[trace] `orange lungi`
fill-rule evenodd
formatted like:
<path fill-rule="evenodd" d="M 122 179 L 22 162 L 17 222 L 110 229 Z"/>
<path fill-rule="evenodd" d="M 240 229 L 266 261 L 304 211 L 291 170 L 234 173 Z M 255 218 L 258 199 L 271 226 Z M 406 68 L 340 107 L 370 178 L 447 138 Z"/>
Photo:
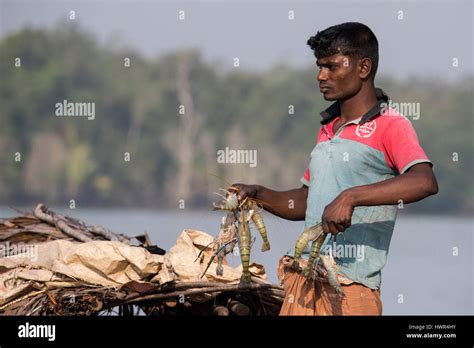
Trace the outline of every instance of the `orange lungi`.
<path fill-rule="evenodd" d="M 278 277 L 285 290 L 285 298 L 282 307 L 280 311 L 280 315 L 309 315 L 313 316 L 328 315 L 382 315 L 382 305 L 380 297 L 380 291 L 371 289 L 361 284 L 353 282 L 342 276 L 339 278 L 345 297 L 340 296 L 335 290 L 327 281 L 322 273 L 318 272 L 318 275 L 314 281 L 309 281 L 299 273 L 292 270 L 290 266 L 293 260 L 290 256 L 285 256 L 280 259 L 278 270 Z M 303 268 L 306 266 L 306 260 L 301 259 L 300 264 Z"/>

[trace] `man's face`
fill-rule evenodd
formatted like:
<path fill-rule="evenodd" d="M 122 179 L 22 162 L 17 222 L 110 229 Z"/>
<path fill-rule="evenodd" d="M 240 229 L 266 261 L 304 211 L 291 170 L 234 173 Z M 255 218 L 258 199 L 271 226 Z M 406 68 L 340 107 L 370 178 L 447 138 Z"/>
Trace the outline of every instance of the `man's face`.
<path fill-rule="evenodd" d="M 319 82 L 321 92 L 325 100 L 332 101 L 337 100 L 341 101 L 350 98 L 359 92 L 362 86 L 362 81 L 359 74 L 360 70 L 358 64 L 359 60 L 353 57 L 347 56 L 340 54 L 336 54 L 331 56 L 317 59 L 316 64 L 320 68 L 317 78 Z"/>

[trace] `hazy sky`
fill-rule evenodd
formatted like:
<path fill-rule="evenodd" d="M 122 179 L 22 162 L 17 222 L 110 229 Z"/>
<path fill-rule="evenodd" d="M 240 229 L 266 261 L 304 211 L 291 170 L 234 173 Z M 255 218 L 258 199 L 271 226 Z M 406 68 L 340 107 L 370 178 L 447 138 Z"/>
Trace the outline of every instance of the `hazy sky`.
<path fill-rule="evenodd" d="M 473 1 L 419 1 L 415 4 L 405 1 L 209 1 L 101 1 L 95 0 L 51 1 L 0 0 L 0 37 L 28 26 L 50 27 L 69 20 L 69 10 L 75 10 L 76 20 L 84 29 L 97 35 L 100 41 L 133 48 L 149 57 L 160 55 L 179 48 L 190 47 L 200 48 L 204 56 L 224 66 L 232 66 L 234 57 L 239 57 L 241 67 L 251 69 L 264 69 L 277 62 L 285 62 L 295 66 L 313 66 L 314 60 L 312 53 L 306 43 L 308 37 L 329 26 L 347 21 L 358 21 L 367 24 L 377 35 L 380 47 L 380 57 L 379 72 L 402 78 L 414 75 L 430 75 L 445 80 L 453 80 L 473 72 Z M 185 21 L 178 19 L 179 10 L 185 10 Z M 294 11 L 294 20 L 288 20 L 289 10 Z M 453 57 L 458 59 L 458 67 L 453 67 Z"/>

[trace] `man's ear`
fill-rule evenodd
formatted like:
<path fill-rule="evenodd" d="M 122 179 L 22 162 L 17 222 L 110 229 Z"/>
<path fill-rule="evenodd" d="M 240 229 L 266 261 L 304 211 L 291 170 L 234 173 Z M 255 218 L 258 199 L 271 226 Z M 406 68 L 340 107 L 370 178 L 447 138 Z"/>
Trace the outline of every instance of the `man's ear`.
<path fill-rule="evenodd" d="M 361 79 L 367 79 L 370 75 L 372 68 L 372 62 L 370 58 L 365 57 L 365 58 L 360 59 L 360 61 L 359 65 L 360 71 L 359 75 Z"/>

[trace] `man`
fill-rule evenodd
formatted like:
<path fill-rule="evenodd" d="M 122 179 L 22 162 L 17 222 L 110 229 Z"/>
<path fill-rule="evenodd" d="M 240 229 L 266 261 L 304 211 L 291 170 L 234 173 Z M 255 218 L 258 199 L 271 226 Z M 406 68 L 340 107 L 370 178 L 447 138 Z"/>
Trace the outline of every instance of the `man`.
<path fill-rule="evenodd" d="M 344 23 L 326 29 L 311 37 L 307 43 L 314 52 L 319 70 L 317 77 L 324 100 L 335 101 L 330 107 L 321 113 L 322 123 L 309 165 L 302 179 L 303 186 L 292 190 L 280 192 L 258 185 L 235 184 L 242 199 L 248 196 L 258 199 L 268 212 L 289 220 L 305 220 L 305 228 L 322 222 L 324 232 L 328 233 L 323 248 L 333 245 L 344 246 L 340 250 L 350 251 L 362 248 L 363 258 L 345 254 L 333 257 L 338 268 L 338 279 L 346 297 L 340 296 L 328 282 L 323 268 L 316 267 L 316 281 L 310 281 L 290 268 L 292 257 L 286 256 L 280 260 L 279 273 L 285 288 L 285 300 L 279 315 L 382 315 L 382 306 L 380 296 L 381 270 L 385 265 L 397 212 L 398 205 L 418 201 L 438 192 L 437 182 L 432 170 L 432 165 L 419 143 L 414 129 L 408 119 L 387 107 L 388 99 L 384 92 L 373 85 L 378 63 L 378 42 L 373 32 L 365 25 L 358 23 Z M 357 218 L 354 211 L 357 206 Z"/>

